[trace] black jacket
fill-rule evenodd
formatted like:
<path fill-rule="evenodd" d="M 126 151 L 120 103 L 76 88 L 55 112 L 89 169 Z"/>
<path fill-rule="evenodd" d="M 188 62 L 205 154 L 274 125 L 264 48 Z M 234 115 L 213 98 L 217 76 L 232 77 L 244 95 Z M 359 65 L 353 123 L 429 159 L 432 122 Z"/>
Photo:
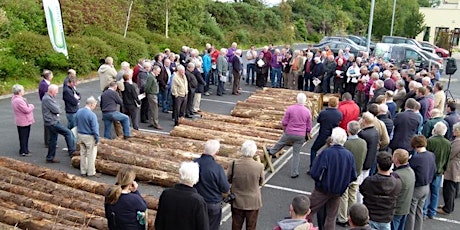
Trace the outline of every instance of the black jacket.
<path fill-rule="evenodd" d="M 79 102 L 80 100 L 75 98 L 75 94 L 79 96 L 80 96 L 80 94 L 76 89 L 71 87 L 66 84 L 66 85 L 63 86 L 63 99 L 65 103 L 65 109 L 66 113 L 75 113 L 78 111 L 79 107 Z"/>
<path fill-rule="evenodd" d="M 388 114 L 383 114 L 375 116 L 385 124 L 388 135 L 392 135 L 391 134 L 393 130 L 394 126 L 393 120 L 389 118 Z"/>
<path fill-rule="evenodd" d="M 192 72 L 195 77 L 197 81 L 196 93 L 204 93 L 204 87 L 206 83 L 203 78 L 203 77 L 201 73 L 198 69 L 194 68 L 196 69 Z"/>
<path fill-rule="evenodd" d="M 188 88 L 190 92 L 190 89 L 196 89 L 198 85 L 198 82 L 196 77 L 193 73 L 188 70 L 187 69 L 185 73 L 188 83 Z"/>
<path fill-rule="evenodd" d="M 137 86 L 133 84 L 135 84 L 136 83 L 131 84 L 127 82 L 124 82 L 125 91 L 122 91 L 122 96 L 123 104 L 126 105 L 136 105 L 136 101 L 139 106 L 141 103 L 139 99 L 138 98 Z"/>
<path fill-rule="evenodd" d="M 372 127 L 367 127 L 362 129 L 358 134 L 359 137 L 366 141 L 367 145 L 367 152 L 365 160 L 363 166 L 363 170 L 367 170 L 371 168 L 376 158 L 380 137 L 378 132 L 374 126 L 370 126 Z"/>

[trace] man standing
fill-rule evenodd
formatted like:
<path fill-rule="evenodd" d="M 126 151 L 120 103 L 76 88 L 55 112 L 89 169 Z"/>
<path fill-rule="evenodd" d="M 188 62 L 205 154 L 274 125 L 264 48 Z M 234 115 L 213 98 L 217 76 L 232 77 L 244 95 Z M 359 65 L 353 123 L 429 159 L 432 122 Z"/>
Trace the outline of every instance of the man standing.
<path fill-rule="evenodd" d="M 255 82 L 256 72 L 256 65 L 255 61 L 257 57 L 257 52 L 254 45 L 251 45 L 250 50 L 247 51 L 246 56 L 247 62 L 246 81 L 246 85 L 250 84 L 249 83 L 250 75 L 251 72 L 251 83 L 253 86 Z"/>
<path fill-rule="evenodd" d="M 174 75 L 172 84 L 171 89 L 171 93 L 174 97 L 174 101 L 173 106 L 174 104 L 173 112 L 175 125 L 176 127 L 179 123 L 178 124 L 179 117 L 183 117 L 185 115 L 186 105 L 187 101 L 186 100 L 188 92 L 188 83 L 187 79 L 185 75 L 185 67 L 181 65 L 180 64 L 177 68 L 177 73 Z"/>
<path fill-rule="evenodd" d="M 415 176 L 414 172 L 410 166 L 408 162 L 409 158 L 409 154 L 406 150 L 402 149 L 396 149 L 393 153 L 393 162 L 395 167 L 393 170 L 393 175 L 401 180 L 401 190 L 396 202 L 395 210 L 392 222 L 391 223 L 391 229 L 396 230 L 404 230 L 406 219 L 409 213 L 411 200 L 414 189 L 415 183 Z"/>
<path fill-rule="evenodd" d="M 158 113 L 158 100 L 159 86 L 157 81 L 157 77 L 158 77 L 161 71 L 161 67 L 157 65 L 152 66 L 152 74 L 149 74 L 147 80 L 145 87 L 145 93 L 148 100 L 149 108 L 150 125 L 148 126 L 160 130 L 162 130 L 162 128 L 159 124 Z"/>
<path fill-rule="evenodd" d="M 118 121 L 121 123 L 123 130 L 123 137 L 126 139 L 130 137 L 130 126 L 129 117 L 124 114 L 119 112 L 117 105 L 122 106 L 123 102 L 118 93 L 116 92 L 117 88 L 117 82 L 112 82 L 109 84 L 109 88 L 102 93 L 101 98 L 100 105 L 102 113 L 102 119 L 104 123 L 104 137 L 108 139 L 112 139 L 111 134 L 111 127 L 113 121 Z"/>
<path fill-rule="evenodd" d="M 458 122 L 460 122 L 460 116 L 456 111 L 456 106 L 457 106 L 455 101 L 451 101 L 447 103 L 446 110 L 446 116 L 444 119 L 448 124 L 448 131 L 446 135 L 447 138 L 452 141 L 453 140 L 456 138 L 453 135 L 453 126 Z"/>
<path fill-rule="evenodd" d="M 341 120 L 339 125 L 342 129 L 347 130 L 347 126 L 349 122 L 358 120 L 360 113 L 360 109 L 358 105 L 353 101 L 352 96 L 350 93 L 347 92 L 342 95 L 342 102 L 339 103 L 338 109 L 342 114 L 342 120 Z"/>
<path fill-rule="evenodd" d="M 230 185 L 227 180 L 227 177 L 224 170 L 221 165 L 216 162 L 214 158 L 220 150 L 220 144 L 218 140 L 210 140 L 206 142 L 204 152 L 201 157 L 195 160 L 199 165 L 200 177 L 199 182 L 195 186 L 198 192 L 204 199 L 207 204 L 209 221 L 209 229 L 215 230 L 219 230 L 222 213 L 221 205 L 222 197 L 222 193 L 228 193 L 230 189 Z"/>
<path fill-rule="evenodd" d="M 443 115 L 446 102 L 446 96 L 443 89 L 443 84 L 440 82 L 436 82 L 433 89 L 434 91 L 434 108 L 439 109 L 441 112 Z"/>
<path fill-rule="evenodd" d="M 217 72 L 216 80 L 218 84 L 217 85 L 217 93 L 215 93 L 219 96 L 222 96 L 225 92 L 225 82 L 228 80 L 227 75 L 229 71 L 228 70 L 228 63 L 226 59 L 227 49 L 223 48 L 222 48 L 219 53 L 216 64 Z"/>
<path fill-rule="evenodd" d="M 202 196 L 198 194 L 197 189 L 193 187 L 199 180 L 199 165 L 194 162 L 183 162 L 180 167 L 179 171 L 180 181 L 172 188 L 164 190 L 160 197 L 158 205 L 158 209 L 154 225 L 156 230 L 167 230 L 171 229 L 192 230 L 209 230 L 209 223 L 207 206 Z"/>
<path fill-rule="evenodd" d="M 63 86 L 63 99 L 65 103 L 65 107 L 66 115 L 68 122 L 68 129 L 71 129 L 75 127 L 75 115 L 79 108 L 79 102 L 81 97 L 79 92 L 76 89 L 77 82 L 77 78 L 74 76 L 70 76 L 66 85 Z"/>
<path fill-rule="evenodd" d="M 93 176 L 99 177 L 102 174 L 96 173 L 95 162 L 97 151 L 97 145 L 99 141 L 99 128 L 98 119 L 96 115 L 93 111 L 97 105 L 97 100 L 93 97 L 89 97 L 86 101 L 86 106 L 78 110 L 75 117 L 75 124 L 77 127 L 78 132 L 77 137 L 78 141 L 80 144 L 80 172 L 82 176 L 94 177 Z"/>
<path fill-rule="evenodd" d="M 370 217 L 370 226 L 376 229 L 390 229 L 391 227 L 390 223 L 393 218 L 396 200 L 401 190 L 401 180 L 391 176 L 390 169 L 392 165 L 392 156 L 386 152 L 380 152 L 377 156 L 377 174 L 367 177 L 360 186 L 360 192 L 363 196 L 364 205 L 368 208 Z"/>
<path fill-rule="evenodd" d="M 363 181 L 362 170 L 367 151 L 366 141 L 357 136 L 360 130 L 360 124 L 356 121 L 350 121 L 347 126 L 348 139 L 343 146 L 352 153 L 354 157 L 356 170 L 358 178 L 357 180 L 350 183 L 348 187 L 344 193 L 341 197 L 340 206 L 338 216 L 337 224 L 345 228 L 347 221 L 347 216 L 348 210 L 352 205 L 356 203 L 357 199 L 357 194 L 360 183 Z"/>
<path fill-rule="evenodd" d="M 414 112 L 417 106 L 417 101 L 411 98 L 406 101 L 405 108 L 405 112 L 397 113 L 394 119 L 394 128 L 393 132 L 394 134 L 389 146 L 392 149 L 396 149 L 401 148 L 407 150 L 409 153 L 413 150 L 410 145 L 410 140 L 417 132 L 418 127 L 420 123 L 420 119 L 419 115 Z"/>
<path fill-rule="evenodd" d="M 105 60 L 105 64 L 101 65 L 98 70 L 98 72 L 100 83 L 100 87 L 101 91 L 104 91 L 108 86 L 110 82 L 116 82 L 117 74 L 117 72 L 113 64 L 113 58 L 108 56 Z M 124 90 L 122 82 L 120 82 L 119 86 L 119 90 L 122 91 Z"/>
<path fill-rule="evenodd" d="M 282 136 L 274 146 L 267 150 L 271 156 L 276 157 L 276 153 L 286 146 L 289 143 L 293 143 L 293 157 L 291 160 L 291 178 L 297 178 L 299 175 L 299 165 L 300 161 L 299 156 L 302 145 L 305 141 L 306 135 L 311 138 L 310 132 L 312 127 L 312 122 L 311 113 L 308 108 L 305 107 L 306 97 L 305 93 L 298 93 L 297 96 L 297 103 L 294 105 L 288 107 L 284 116 L 281 122 L 284 128 L 284 132 Z"/>
<path fill-rule="evenodd" d="M 237 49 L 233 58 L 232 64 L 233 68 L 231 71 L 233 71 L 233 77 L 234 77 L 233 81 L 233 85 L 232 94 L 235 95 L 239 95 L 240 81 L 242 70 L 243 64 L 242 66 L 241 55 L 242 51 L 239 49 Z"/>
<path fill-rule="evenodd" d="M 41 102 L 44 96 L 48 91 L 48 88 L 53 78 L 53 73 L 49 70 L 44 70 L 42 74 L 43 79 L 40 81 L 38 90 L 39 96 Z M 48 149 L 49 143 L 49 131 L 45 124 L 44 129 L 44 139 L 45 147 L 47 147 Z"/>
<path fill-rule="evenodd" d="M 198 81 L 196 77 L 193 72 L 195 71 L 195 63 L 191 62 L 187 64 L 187 70 L 185 71 L 185 75 L 187 79 L 188 85 L 188 91 L 186 105 L 185 117 L 187 118 L 191 118 L 194 114 L 194 101 L 196 90 L 198 86 Z"/>
<path fill-rule="evenodd" d="M 59 133 L 64 136 L 67 144 L 69 156 L 72 156 L 75 150 L 75 138 L 70 130 L 62 125 L 59 121 L 60 107 L 59 103 L 56 100 L 56 96 L 58 92 L 58 86 L 52 83 L 48 88 L 48 92 L 43 96 L 42 103 L 42 113 L 44 121 L 44 124 L 49 131 L 49 138 L 48 153 L 46 157 L 46 163 L 59 163 L 59 160 L 55 159 L 56 148 L 58 136 Z"/>
<path fill-rule="evenodd" d="M 228 81 L 231 82 L 232 82 L 233 66 L 233 60 L 235 56 L 235 53 L 237 49 L 237 43 L 235 42 L 234 41 L 228 49 L 227 48 L 226 56 L 228 65 L 228 69 L 227 69 L 229 74 L 228 77 Z"/>
<path fill-rule="evenodd" d="M 350 151 L 343 147 L 343 145 L 346 141 L 347 137 L 345 130 L 337 127 L 332 130 L 331 138 L 332 142 L 332 146 L 325 149 L 314 163 L 311 169 L 311 176 L 315 181 L 315 188 L 312 193 L 310 198 L 312 215 L 316 214 L 321 207 L 326 207 L 326 214 L 325 223 L 318 223 L 319 226 L 324 226 L 325 230 L 335 229 L 335 222 L 340 202 L 340 197 L 345 191 L 350 183 L 357 179 L 354 157 Z"/>
<path fill-rule="evenodd" d="M 312 52 L 308 52 L 307 55 L 307 59 L 305 60 L 304 69 L 304 84 L 300 84 L 298 85 L 299 89 L 301 85 L 303 86 L 303 88 L 298 90 L 303 90 L 313 92 L 314 88 L 312 74 L 312 72 L 314 68 L 315 63 L 313 59 L 313 54 Z"/>
<path fill-rule="evenodd" d="M 124 81 L 124 85 L 125 89 L 122 93 L 123 107 L 123 112 L 130 117 L 132 125 L 135 130 L 139 130 L 139 108 L 141 104 L 141 102 L 138 97 L 139 91 L 137 85 L 137 84 L 132 81 L 132 71 L 127 71 L 129 72 L 124 73 L 123 77 Z"/>
<path fill-rule="evenodd" d="M 441 185 L 442 180 L 442 176 L 447 166 L 449 160 L 449 156 L 451 151 L 451 143 L 444 136 L 447 131 L 447 126 L 442 120 L 434 125 L 432 132 L 433 136 L 429 137 L 427 141 L 427 150 L 434 153 L 435 157 L 436 167 L 436 172 L 433 179 L 430 184 L 430 190 L 424 206 L 424 217 L 427 217 L 431 219 L 436 216 L 439 196 L 439 192 Z"/>
<path fill-rule="evenodd" d="M 149 62 L 145 61 L 144 63 L 143 61 L 143 68 L 139 70 L 138 78 L 138 82 L 137 82 L 139 89 L 139 93 L 141 94 L 145 94 L 145 88 L 147 81 L 148 77 L 153 77 L 152 71 L 151 73 L 152 68 L 152 64 Z M 141 101 L 140 115 L 140 119 L 141 123 L 148 123 L 149 117 L 149 104 L 147 96 L 145 96 Z"/>
<path fill-rule="evenodd" d="M 293 229 L 312 229 L 314 224 L 307 222 L 307 216 L 311 213 L 310 206 L 310 201 L 308 197 L 304 195 L 298 195 L 293 199 L 289 208 L 290 218 L 282 220 L 278 222 L 278 226 L 274 228 L 274 230 Z"/>
<path fill-rule="evenodd" d="M 320 128 L 316 139 L 311 148 L 310 159 L 310 168 L 311 168 L 315 159 L 317 151 L 326 144 L 326 140 L 331 134 L 333 128 L 337 127 L 342 119 L 342 115 L 337 108 L 338 103 L 338 99 L 334 97 L 331 97 L 328 103 L 329 107 L 322 111 L 320 113 L 317 119 Z"/>

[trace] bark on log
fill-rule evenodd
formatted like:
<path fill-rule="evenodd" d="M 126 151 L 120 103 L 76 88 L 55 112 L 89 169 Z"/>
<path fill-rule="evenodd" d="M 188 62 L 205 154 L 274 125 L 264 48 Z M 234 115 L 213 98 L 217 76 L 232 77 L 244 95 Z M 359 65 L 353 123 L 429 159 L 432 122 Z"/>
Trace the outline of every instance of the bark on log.
<path fill-rule="evenodd" d="M 204 112 L 200 112 L 202 119 L 215 121 L 219 121 L 244 125 L 259 127 L 271 128 L 275 129 L 282 130 L 283 128 L 280 122 L 281 121 L 262 121 L 253 119 L 237 117 L 226 115 L 217 114 Z"/>
<path fill-rule="evenodd" d="M 252 109 L 235 107 L 231 112 L 231 115 L 234 116 L 246 118 L 255 118 L 259 120 L 263 120 L 280 121 L 284 115 L 284 111 L 280 111 L 263 109 Z"/>
<path fill-rule="evenodd" d="M 289 105 L 279 104 L 261 103 L 252 102 L 248 101 L 238 101 L 235 107 L 242 108 L 248 108 L 261 109 L 274 110 L 281 111 L 285 111 L 288 106 Z"/>
<path fill-rule="evenodd" d="M 86 202 L 100 199 L 98 195 L 105 196 L 106 192 L 110 185 L 97 182 L 55 170 L 49 169 L 39 166 L 5 157 L 0 157 L 0 175 L 9 175 L 1 178 L 6 182 L 9 182 L 13 176 L 26 181 L 25 183 L 33 184 L 43 192 L 57 196 L 72 197 L 80 197 L 81 200 Z M 143 194 L 143 198 L 147 201 L 148 207 L 152 209 L 156 209 L 158 205 L 158 200 L 152 196 Z M 76 187 L 69 178 L 73 178 L 73 179 L 77 185 Z M 78 184 L 84 184 L 84 187 L 78 187 Z M 3 174 L 7 172 L 9 174 Z"/>
<path fill-rule="evenodd" d="M 0 229 L 5 230 L 20 230 L 20 228 L 13 226 L 0 222 Z"/>
<path fill-rule="evenodd" d="M 30 175 L 52 181 L 57 183 L 66 185 L 70 187 L 75 188 L 89 192 L 99 194 L 105 194 L 108 188 L 107 184 L 104 184 L 87 179 L 83 178 L 79 176 L 68 174 L 64 172 L 58 171 L 35 165 L 19 161 L 9 158 L 4 157 L 0 157 L 0 166 L 6 167 L 16 171 L 26 173 Z"/>
<path fill-rule="evenodd" d="M 195 121 L 181 118 L 179 121 L 179 124 L 184 125 L 191 126 L 204 129 L 213 130 L 231 133 L 238 133 L 244 135 L 262 138 L 273 140 L 278 140 L 282 134 L 275 133 L 269 132 L 263 132 L 253 128 L 254 127 L 242 126 L 238 126 L 234 124 L 218 122 L 218 123 L 209 122 L 201 120 L 195 120 Z"/>
<path fill-rule="evenodd" d="M 7 202 L 12 202 L 18 205 L 20 205 L 47 213 L 54 216 L 58 216 L 67 220 L 86 225 L 93 227 L 97 229 L 108 229 L 107 223 L 107 219 L 99 216 L 97 216 L 91 213 L 87 213 L 70 209 L 64 208 L 56 205 L 41 201 L 37 200 L 24 196 L 15 194 L 0 190 L 0 200 Z"/>
<path fill-rule="evenodd" d="M 27 213 L 31 215 L 36 218 L 38 218 L 50 220 L 56 223 L 58 223 L 72 227 L 86 229 L 90 230 L 94 229 L 95 230 L 97 228 L 94 228 L 78 223 L 67 220 L 58 215 L 51 215 L 47 213 L 39 211 L 40 210 L 30 208 L 20 205 L 18 205 L 12 202 L 4 202 L 0 201 L 0 207 L 19 211 Z M 5 229 L 0 224 L 0 229 Z"/>
<path fill-rule="evenodd" d="M 0 220 L 4 223 L 15 226 L 17 226 L 22 229 L 37 230 L 78 230 L 82 228 L 78 227 L 79 228 L 63 225 L 64 224 L 54 223 L 53 221 L 41 218 L 34 217 L 31 215 L 22 211 L 15 210 L 4 207 L 4 208 L 0 209 Z"/>
<path fill-rule="evenodd" d="M 171 187 L 180 180 L 177 175 L 171 175 L 166 172 L 150 169 L 145 168 L 137 166 L 133 166 L 102 159 L 96 159 L 96 169 L 105 174 L 116 176 L 118 172 L 121 169 L 128 166 L 132 168 L 136 173 L 136 178 L 141 181 L 143 181 L 157 185 L 167 187 Z M 74 156 L 71 161 L 73 167 L 79 168 L 80 164 L 80 156 Z"/>
<path fill-rule="evenodd" d="M 174 162 L 161 158 L 157 158 L 147 157 L 143 155 L 138 154 L 135 152 L 125 150 L 110 146 L 109 144 L 100 143 L 98 146 L 98 152 L 97 157 L 100 159 L 109 160 L 115 162 L 131 165 L 139 166 L 140 167 L 162 171 L 177 175 L 178 176 L 179 165 L 178 162 Z"/>
<path fill-rule="evenodd" d="M 146 156 L 164 159 L 177 162 L 190 161 L 200 157 L 201 153 L 197 151 L 180 150 L 181 148 L 186 149 L 188 148 L 193 149 L 203 148 L 205 142 L 176 137 L 172 137 L 179 141 L 169 143 L 164 141 L 160 146 L 158 140 L 137 139 L 133 138 L 129 140 L 131 142 L 114 140 L 109 141 L 105 140 L 100 142 L 122 149 Z M 232 146 L 222 147 L 222 144 L 219 155 L 215 157 L 216 162 L 220 164 L 226 169 L 228 165 L 233 159 L 220 155 L 230 155 L 230 150 L 233 157 L 239 147 Z"/>
<path fill-rule="evenodd" d="M 30 184 L 29 187 L 22 187 L 27 184 L 19 185 L 18 181 L 15 177 L 12 182 L 13 183 L 0 182 L 0 190 L 1 190 L 15 194 L 29 197 L 34 199 L 39 200 L 67 208 L 76 210 L 88 213 L 93 213 L 99 216 L 105 216 L 104 208 L 103 197 L 101 196 L 89 202 L 85 202 L 80 199 L 80 197 L 67 197 L 55 195 L 50 194 L 35 190 L 36 187 L 35 184 Z"/>
<path fill-rule="evenodd" d="M 207 130 L 204 133 L 203 130 L 195 127 L 181 125 L 176 127 L 169 133 L 173 136 L 179 136 L 198 140 L 202 140 L 219 139 L 221 143 L 229 144 L 237 146 L 241 146 L 245 140 L 254 140 L 259 148 L 262 148 L 266 144 L 274 144 L 276 141 L 244 135 L 237 134 L 218 131 L 212 130 Z"/>

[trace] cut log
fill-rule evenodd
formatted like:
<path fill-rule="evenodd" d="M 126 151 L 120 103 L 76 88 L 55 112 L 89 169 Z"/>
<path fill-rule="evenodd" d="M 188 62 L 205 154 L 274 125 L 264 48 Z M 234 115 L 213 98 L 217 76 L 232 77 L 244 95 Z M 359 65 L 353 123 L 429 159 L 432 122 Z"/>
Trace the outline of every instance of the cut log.
<path fill-rule="evenodd" d="M 219 131 L 211 130 L 206 130 L 206 132 L 199 128 L 183 125 L 181 125 L 176 127 L 169 133 L 173 136 L 179 136 L 197 140 L 202 140 L 219 139 L 221 143 L 229 144 L 231 145 L 240 146 L 247 140 L 254 140 L 259 148 L 261 148 L 266 144 L 274 144 L 276 141 L 263 138 L 252 137 L 250 136 L 232 133 L 223 132 Z"/>
<path fill-rule="evenodd" d="M 107 219 L 100 216 L 97 216 L 92 213 L 87 213 L 66 208 L 49 203 L 34 199 L 24 196 L 0 190 L 0 200 L 7 202 L 12 202 L 18 205 L 20 205 L 47 213 L 51 215 L 57 215 L 67 220 L 85 225 L 86 224 L 97 229 L 108 229 L 107 224 Z"/>
<path fill-rule="evenodd" d="M 240 108 L 236 107 L 231 111 L 231 115 L 233 116 L 247 118 L 256 118 L 259 120 L 263 120 L 280 121 L 284 115 L 284 111 L 280 111 L 263 109 L 256 109 Z"/>
<path fill-rule="evenodd" d="M 178 124 L 185 125 L 210 130 L 214 130 L 219 131 L 244 135 L 262 138 L 273 140 L 278 140 L 282 134 L 276 133 L 259 131 L 253 127 L 243 126 L 238 126 L 235 124 L 219 122 L 213 123 L 215 122 L 210 122 L 203 120 L 195 120 L 195 121 L 187 119 L 180 119 Z"/>
<path fill-rule="evenodd" d="M 82 224 L 75 222 L 70 221 L 63 218 L 59 215 L 51 215 L 47 213 L 39 211 L 40 210 L 30 208 L 20 205 L 18 205 L 13 202 L 6 202 L 0 201 L 0 207 L 5 208 L 11 209 L 19 211 L 24 212 L 31 215 L 35 218 L 38 218 L 50 220 L 56 223 L 62 224 L 71 227 L 88 229 L 97 229 L 87 226 L 85 225 L 87 224 Z M 0 229 L 5 229 L 0 226 Z"/>
<path fill-rule="evenodd" d="M 210 120 L 215 121 L 219 121 L 233 123 L 244 125 L 260 127 L 270 128 L 282 130 L 283 128 L 280 122 L 281 121 L 262 121 L 253 119 L 237 117 L 226 115 L 215 114 L 213 113 L 201 112 L 202 119 Z"/>
<path fill-rule="evenodd" d="M 131 140 L 131 142 L 121 141 L 116 140 L 108 141 L 106 140 L 102 142 L 108 145 L 129 151 L 137 154 L 146 156 L 151 157 L 155 159 L 163 159 L 178 163 L 186 161 L 191 161 L 201 156 L 201 154 L 196 153 L 187 151 L 179 150 L 179 146 L 184 145 L 189 145 L 191 140 L 183 138 L 180 138 L 182 142 L 173 143 L 164 145 L 172 148 L 159 147 L 153 143 L 157 142 L 143 139 L 143 143 L 138 143 L 142 139 Z M 225 168 L 234 160 L 231 158 L 220 156 L 221 152 L 219 150 L 219 155 L 215 157 L 216 162 L 220 164 Z M 178 148 L 173 147 L 174 144 L 178 146 Z"/>
<path fill-rule="evenodd" d="M 288 106 L 289 105 L 279 104 L 262 103 L 258 103 L 247 101 L 238 101 L 235 107 L 245 108 L 264 109 L 270 110 L 285 111 Z"/>
<path fill-rule="evenodd" d="M 8 171 L 8 177 L 1 177 L 4 181 L 8 182 L 12 176 L 28 181 L 31 184 L 35 183 L 35 186 L 40 186 L 42 192 L 49 193 L 56 196 L 65 196 L 67 193 L 67 197 L 86 197 L 86 200 L 97 200 L 99 196 L 93 194 L 105 196 L 106 192 L 110 185 L 93 181 L 80 177 L 64 173 L 60 171 L 49 169 L 39 166 L 5 157 L 0 157 L 0 175 Z M 159 200 L 151 196 L 143 194 L 143 198 L 147 201 L 148 207 L 152 209 L 156 209 Z M 86 185 L 82 187 L 78 187 L 80 183 Z M 71 184 L 73 179 L 76 184 Z"/>
<path fill-rule="evenodd" d="M 169 173 L 178 175 L 179 165 L 177 162 L 174 162 L 160 158 L 147 157 L 143 155 L 137 154 L 134 152 L 129 151 L 110 146 L 109 144 L 100 143 L 98 146 L 98 152 L 97 157 L 100 159 L 109 160 L 115 162 L 131 165 L 139 166 L 145 168 L 168 172 Z"/>
<path fill-rule="evenodd" d="M 20 228 L 13 226 L 0 222 L 0 229 L 5 230 L 20 230 Z"/>
<path fill-rule="evenodd" d="M 171 187 L 179 181 L 178 176 L 161 171 L 150 169 L 145 168 L 137 166 L 128 165 L 107 160 L 100 159 L 96 159 L 96 169 L 105 174 L 116 176 L 119 170 L 125 167 L 130 167 L 136 172 L 136 176 L 137 180 L 144 181 L 153 184 L 166 187 Z M 74 156 L 71 161 L 73 167 L 78 168 L 80 167 L 80 156 Z"/>
<path fill-rule="evenodd" d="M 4 207 L 0 209 L 0 221 L 9 225 L 17 226 L 22 229 L 37 230 L 78 230 L 82 227 L 73 227 L 54 222 L 43 218 L 37 218 L 29 214 L 22 211 L 15 210 Z M 4 206 L 1 203 L 0 206 Z"/>
<path fill-rule="evenodd" d="M 89 202 L 84 202 L 78 197 L 67 197 L 55 195 L 50 194 L 35 190 L 37 184 L 30 184 L 29 187 L 31 188 L 24 187 L 18 184 L 20 183 L 18 179 L 14 178 L 11 183 L 4 182 L 0 182 L 0 190 L 6 191 L 15 194 L 29 197 L 34 199 L 39 200 L 67 208 L 94 214 L 99 216 L 103 216 L 105 215 L 103 203 L 104 198 L 101 196 Z"/>

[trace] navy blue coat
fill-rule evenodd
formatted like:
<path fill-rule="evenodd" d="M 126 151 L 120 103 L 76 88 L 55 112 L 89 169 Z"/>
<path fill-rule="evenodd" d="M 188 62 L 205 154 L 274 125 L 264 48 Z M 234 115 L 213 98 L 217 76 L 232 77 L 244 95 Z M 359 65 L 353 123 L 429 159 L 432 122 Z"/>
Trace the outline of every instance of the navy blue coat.
<path fill-rule="evenodd" d="M 411 110 L 404 111 L 406 112 L 397 113 L 393 121 L 394 121 L 393 139 L 390 141 L 389 147 L 394 150 L 401 148 L 410 152 L 414 149 L 410 145 L 411 138 L 416 134 L 420 123 L 420 116 Z"/>
<path fill-rule="evenodd" d="M 342 113 L 336 108 L 326 108 L 325 110 L 321 111 L 317 119 L 317 121 L 320 126 L 320 127 L 317 138 L 316 139 L 312 146 L 312 149 L 317 151 L 318 150 L 324 145 L 326 144 L 327 138 L 331 135 L 332 131 L 333 128 L 338 127 L 340 122 L 342 119 Z"/>

